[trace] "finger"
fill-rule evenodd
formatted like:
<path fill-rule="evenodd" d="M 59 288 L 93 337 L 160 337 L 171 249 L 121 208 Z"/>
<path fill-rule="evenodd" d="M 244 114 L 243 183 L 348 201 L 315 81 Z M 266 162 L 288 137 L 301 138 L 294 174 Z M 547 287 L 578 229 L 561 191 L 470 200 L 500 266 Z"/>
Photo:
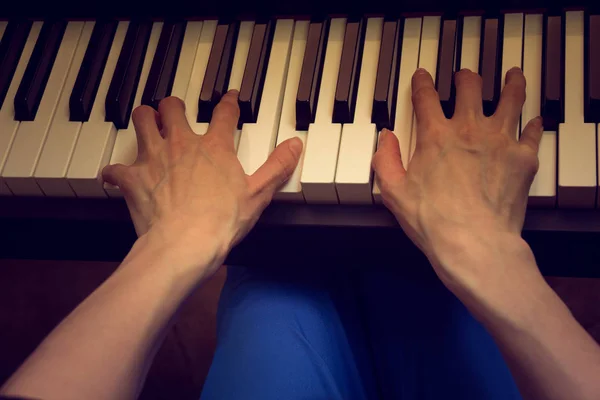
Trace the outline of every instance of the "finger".
<path fill-rule="evenodd" d="M 519 141 L 521 144 L 528 147 L 536 153 L 538 152 L 539 147 L 540 143 L 543 133 L 543 126 L 541 117 L 536 117 L 527 123 L 527 124 L 523 130 Z"/>
<path fill-rule="evenodd" d="M 122 164 L 112 164 L 104 167 L 102 171 L 102 177 L 103 181 L 107 183 L 118 187 L 124 191 L 129 186 L 127 183 L 127 171 L 129 167 Z"/>
<path fill-rule="evenodd" d="M 504 125 L 508 128 L 509 132 L 514 132 L 517 128 L 519 119 L 526 95 L 526 83 L 525 78 L 520 68 L 515 67 L 506 72 L 505 82 L 494 117 L 502 120 Z"/>
<path fill-rule="evenodd" d="M 137 139 L 138 151 L 138 158 L 142 158 L 149 154 L 155 153 L 162 143 L 162 138 L 157 124 L 158 114 L 155 110 L 148 106 L 140 106 L 135 109 L 132 114 L 132 119 L 135 129 Z"/>
<path fill-rule="evenodd" d="M 282 142 L 271 154 L 267 160 L 253 175 L 249 177 L 250 192 L 255 194 L 259 203 L 265 205 L 270 202 L 276 190 L 280 187 L 287 181 L 294 171 L 299 161 L 302 151 L 303 143 L 299 138 L 295 137 Z"/>
<path fill-rule="evenodd" d="M 412 81 L 412 99 L 416 117 L 419 124 L 424 125 L 432 121 L 445 119 L 440 103 L 438 94 L 435 88 L 433 80 L 430 74 L 424 69 L 419 69 L 413 74 Z"/>
<path fill-rule="evenodd" d="M 456 90 L 456 99 L 454 115 L 460 117 L 475 118 L 475 116 L 483 115 L 482 96 L 482 84 L 481 77 L 477 74 L 468 69 L 462 69 L 454 75 L 454 82 Z"/>
<path fill-rule="evenodd" d="M 376 178 L 382 192 L 386 190 L 403 179 L 406 173 L 401 156 L 399 142 L 396 136 L 385 128 L 380 134 L 378 148 L 373 159 L 372 165 L 376 175 Z"/>
<path fill-rule="evenodd" d="M 192 135 L 192 130 L 188 122 L 185 110 L 185 105 L 182 100 L 174 96 L 170 96 L 161 100 L 158 107 L 158 111 L 162 125 L 162 131 L 165 138 L 176 135 L 178 136 L 185 135 Z"/>
<path fill-rule="evenodd" d="M 226 147 L 232 150 L 234 149 L 234 141 L 233 134 L 237 126 L 240 113 L 238 102 L 238 98 L 239 92 L 236 90 L 230 90 L 224 95 L 214 109 L 206 137 L 212 137 L 217 140 L 226 145 Z"/>

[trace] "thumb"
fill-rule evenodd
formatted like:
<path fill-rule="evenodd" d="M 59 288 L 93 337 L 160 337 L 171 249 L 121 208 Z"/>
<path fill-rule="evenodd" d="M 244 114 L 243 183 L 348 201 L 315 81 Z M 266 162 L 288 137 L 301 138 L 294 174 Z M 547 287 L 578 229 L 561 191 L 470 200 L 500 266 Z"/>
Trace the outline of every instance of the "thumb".
<path fill-rule="evenodd" d="M 124 189 L 125 178 L 127 171 L 128 167 L 122 164 L 112 164 L 104 167 L 102 171 L 102 177 L 103 181 L 107 183 L 112 185 L 117 186 L 122 190 Z"/>
<path fill-rule="evenodd" d="M 254 174 L 249 177 L 250 192 L 258 196 L 261 204 L 268 204 L 271 200 L 276 190 L 287 181 L 294 171 L 299 161 L 302 151 L 303 144 L 299 138 L 295 137 L 282 142 L 270 155 L 267 160 Z"/>
<path fill-rule="evenodd" d="M 521 134 L 519 142 L 523 145 L 529 147 L 533 152 L 538 153 L 540 142 L 543 135 L 542 117 L 536 117 L 527 123 Z"/>
<path fill-rule="evenodd" d="M 374 156 L 372 166 L 381 189 L 384 190 L 385 188 L 397 183 L 403 179 L 406 173 L 401 157 L 399 142 L 397 138 L 391 131 L 384 129 L 379 136 L 379 142 L 377 151 Z"/>

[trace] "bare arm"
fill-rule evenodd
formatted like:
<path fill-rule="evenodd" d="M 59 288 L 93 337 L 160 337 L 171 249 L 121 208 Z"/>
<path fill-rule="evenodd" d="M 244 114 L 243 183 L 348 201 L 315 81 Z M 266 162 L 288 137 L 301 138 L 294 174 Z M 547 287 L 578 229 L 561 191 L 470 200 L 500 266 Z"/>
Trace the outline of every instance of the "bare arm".
<path fill-rule="evenodd" d="M 519 139 L 515 138 L 525 94 L 525 78 L 520 70 L 514 69 L 508 72 L 504 89 L 496 113 L 488 118 L 482 114 L 481 77 L 465 69 L 455 76 L 457 101 L 454 116 L 450 119 L 445 119 L 431 76 L 425 71 L 416 71 L 412 81 L 413 100 L 418 127 L 416 150 L 410 160 L 401 160 L 398 141 L 391 132 L 382 132 L 373 164 L 385 203 L 394 214 L 406 233 L 428 258 L 441 280 L 469 309 L 484 325 L 495 339 L 524 397 L 529 399 L 560 400 L 591 400 L 600 398 L 600 348 L 576 321 L 563 303 L 543 280 L 529 246 L 521 237 L 529 190 L 538 166 L 537 152 L 542 133 L 541 119 L 534 119 L 524 128 Z"/>
<path fill-rule="evenodd" d="M 153 358 L 179 308 L 192 291 L 220 266 L 232 246 L 250 230 L 278 187 L 285 181 L 298 162 L 302 144 L 299 140 L 289 140 L 279 145 L 262 167 L 251 176 L 245 174 L 235 154 L 233 135 L 239 114 L 236 92 L 229 92 L 215 108 L 208 132 L 201 137 L 193 133 L 188 125 L 183 103 L 174 97 L 162 101 L 157 112 L 145 106 L 136 109 L 133 116 L 138 142 L 138 158 L 132 166 L 112 165 L 104 169 L 103 176 L 106 181 L 119 186 L 124 195 L 139 238 L 122 264 L 103 284 L 86 299 L 51 333 L 0 390 L 0 394 L 53 400 L 88 399 L 129 399 L 137 397 Z"/>
<path fill-rule="evenodd" d="M 468 252 L 476 259 L 462 260 L 461 269 L 470 264 L 475 268 L 486 262 L 489 267 L 504 272 L 486 276 L 455 288 L 455 292 L 472 313 L 481 321 L 496 341 L 525 399 L 561 400 L 566 399 L 598 399 L 600 395 L 600 347 L 575 319 L 567 307 L 539 273 L 533 255 L 526 243 L 519 238 L 498 238 L 494 242 L 479 245 L 471 244 Z M 484 252 L 475 251 L 479 246 Z"/>
<path fill-rule="evenodd" d="M 141 389 L 152 360 L 162 341 L 178 308 L 205 276 L 204 271 L 215 270 L 218 262 L 215 250 L 208 245 L 205 250 L 207 257 L 204 265 L 193 265 L 189 276 L 178 276 L 172 267 L 175 263 L 181 266 L 187 261 L 179 259 L 173 249 L 157 245 L 144 236 L 134 246 L 126 259 L 114 273 L 64 320 L 59 324 L 1 389 L 2 394 L 48 399 L 98 399 L 135 398 Z"/>

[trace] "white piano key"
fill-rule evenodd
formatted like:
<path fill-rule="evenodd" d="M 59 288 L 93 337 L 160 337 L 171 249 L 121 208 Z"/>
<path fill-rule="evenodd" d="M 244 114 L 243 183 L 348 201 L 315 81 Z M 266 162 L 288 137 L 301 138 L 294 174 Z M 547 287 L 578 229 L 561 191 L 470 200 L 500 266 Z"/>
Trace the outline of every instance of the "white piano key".
<path fill-rule="evenodd" d="M 301 183 L 304 196 L 307 203 L 338 203 L 337 193 L 334 182 L 342 125 L 332 123 L 333 107 L 345 31 L 346 18 L 336 18 L 331 20 L 319 94 L 319 99 L 315 116 L 315 122 L 309 125 L 304 154 L 303 168 L 301 176 Z"/>
<path fill-rule="evenodd" d="M 423 23 L 421 37 L 421 41 L 419 53 L 419 68 L 423 68 L 427 70 L 435 80 L 437 69 L 437 56 L 439 45 L 439 38 L 441 17 L 437 16 L 427 16 L 423 18 Z M 413 119 L 411 139 L 409 159 L 404 162 L 405 167 L 409 167 L 410 160 L 412 157 L 416 148 L 418 137 L 418 126 L 415 114 L 413 112 Z"/>
<path fill-rule="evenodd" d="M 38 38 L 43 22 L 34 22 L 31 29 L 15 71 L 4 101 L 0 110 L 0 172 L 4 166 L 8 157 L 15 135 L 19 126 L 19 121 L 14 121 L 14 98 Z M 0 178 L 0 195 L 13 195 L 3 179 Z"/>
<path fill-rule="evenodd" d="M 521 131 L 530 120 L 540 115 L 541 93 L 542 49 L 543 14 L 527 14 L 525 18 L 523 53 L 523 72 L 526 79 L 526 99 L 523 107 L 521 123 Z M 539 207 L 554 207 L 556 198 L 556 179 L 557 145 L 556 131 L 544 131 L 538 152 L 539 164 L 539 169 L 530 188 L 529 197 L 529 205 Z"/>
<path fill-rule="evenodd" d="M 307 131 L 296 131 L 296 99 L 307 40 L 309 25 L 309 21 L 297 21 L 295 25 L 285 91 L 277 139 L 277 145 L 290 138 L 297 137 L 301 139 L 304 145 L 306 143 Z M 297 202 L 304 202 L 300 180 L 304 155 L 304 149 L 297 167 L 289 179 L 286 183 L 275 196 L 275 199 Z"/>
<path fill-rule="evenodd" d="M 129 24 L 127 21 L 120 21 L 117 27 L 94 102 L 88 121 L 83 123 L 66 175 L 68 183 L 78 197 L 106 197 L 100 174 L 103 167 L 109 162 L 116 136 L 117 130 L 114 124 L 105 120 L 105 101 L 113 75 L 123 44 Z"/>
<path fill-rule="evenodd" d="M 481 33 L 481 16 L 465 16 L 463 22 L 463 29 L 461 55 L 461 62 L 460 69 L 466 68 L 477 73 L 479 69 L 479 57 Z"/>
<path fill-rule="evenodd" d="M 208 123 L 197 123 L 199 97 L 202 86 L 205 73 L 215 34 L 217 26 L 217 20 L 204 21 L 200 38 L 197 49 L 195 53 L 195 58 L 191 75 L 184 101 L 186 108 L 186 114 L 191 128 L 196 134 L 203 135 L 206 131 L 208 127 Z"/>
<path fill-rule="evenodd" d="M 173 82 L 173 86 L 171 91 L 171 95 L 184 100 L 188 89 L 188 85 L 190 81 L 197 47 L 199 42 L 203 24 L 202 21 L 188 21 L 186 27 L 178 62 L 175 77 Z"/>
<path fill-rule="evenodd" d="M 71 157 L 74 148 L 83 122 L 69 120 L 70 114 L 69 104 L 71 93 L 89 43 L 95 23 L 88 20 L 83 28 L 71 66 L 53 118 L 34 173 L 34 177 L 39 187 L 46 196 L 59 197 L 75 197 L 74 193 L 65 177 Z"/>
<path fill-rule="evenodd" d="M 394 133 L 398 139 L 402 159 L 405 166 L 408 166 L 409 154 L 411 140 L 413 120 L 413 114 L 412 93 L 411 84 L 412 76 L 418 67 L 419 54 L 422 26 L 422 18 L 408 18 L 405 20 L 400 63 L 400 69 L 398 81 L 397 101 L 395 115 L 395 126 Z M 381 196 L 378 184 L 375 182 L 373 186 L 373 197 L 376 203 L 381 203 Z"/>
<path fill-rule="evenodd" d="M 376 143 L 377 131 L 375 124 L 371 123 L 373 100 L 382 32 L 383 18 L 368 18 L 367 23 L 361 68 L 358 88 L 354 121 L 343 125 L 335 181 L 340 204 L 369 204 L 373 203 L 371 181 L 372 175 L 371 164 Z"/>
<path fill-rule="evenodd" d="M 130 115 L 130 120 L 127 129 L 118 130 L 115 142 L 109 164 L 119 164 L 130 165 L 135 162 L 137 155 L 137 140 L 134 126 Z M 134 109 L 141 105 L 141 98 L 145 87 L 149 72 L 156 50 L 163 24 L 162 22 L 155 22 L 153 25 L 148 45 L 145 56 L 138 86 L 133 105 Z M 105 183 L 104 188 L 109 197 L 123 197 L 118 187 Z"/>
<path fill-rule="evenodd" d="M 33 178 L 34 172 L 50 125 L 58 105 L 58 101 L 63 90 L 82 30 L 85 23 L 81 21 L 73 21 L 68 23 L 36 115 L 34 121 L 22 121 L 19 126 L 12 146 L 2 172 L 2 177 L 14 195 L 31 196 L 42 196 L 43 193 Z"/>
<path fill-rule="evenodd" d="M 228 89 L 235 89 L 239 91 L 241 86 L 247 58 L 254 27 L 254 21 L 243 21 L 240 25 L 232 67 Z M 234 132 L 234 146 L 237 151 L 241 134 L 241 130 L 237 128 Z"/>
<path fill-rule="evenodd" d="M 294 26 L 294 21 L 290 19 L 278 20 L 275 29 L 271 51 L 258 115 L 256 123 L 245 123 L 242 128 L 237 154 L 239 160 L 246 174 L 251 175 L 265 162 L 275 146 L 285 86 Z"/>
<path fill-rule="evenodd" d="M 565 61 L 565 123 L 559 124 L 558 141 L 558 203 L 560 207 L 591 208 L 595 206 L 597 181 L 596 172 L 596 126 L 592 123 L 584 123 L 584 11 L 570 11 L 566 13 Z"/>
<path fill-rule="evenodd" d="M 243 21 L 240 25 L 232 67 L 229 83 L 229 90 L 234 89 L 239 90 L 241 86 L 247 58 L 255 23 L 252 21 Z"/>
<path fill-rule="evenodd" d="M 524 15 L 521 13 L 507 13 L 504 17 L 503 44 L 502 65 L 502 88 L 505 84 L 505 76 L 508 70 L 514 67 L 522 68 L 523 36 L 523 21 Z M 519 137 L 520 127 L 518 127 L 514 134 L 516 139 Z"/>

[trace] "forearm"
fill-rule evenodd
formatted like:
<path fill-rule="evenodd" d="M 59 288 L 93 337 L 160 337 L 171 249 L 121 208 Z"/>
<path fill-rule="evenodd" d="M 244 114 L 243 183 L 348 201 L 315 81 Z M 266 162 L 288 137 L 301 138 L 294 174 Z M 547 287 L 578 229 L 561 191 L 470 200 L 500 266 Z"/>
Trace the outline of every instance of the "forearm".
<path fill-rule="evenodd" d="M 44 341 L 0 390 L 2 394 L 17 395 L 48 400 L 134 398 L 138 394 L 150 364 L 178 308 L 202 279 L 202 271 L 210 267 L 192 269 L 178 268 L 185 262 L 178 253 L 158 248 L 143 238 L 137 242 L 126 259 L 113 275 L 109 278 L 68 316 Z"/>
<path fill-rule="evenodd" d="M 514 313 L 512 317 L 502 310 L 496 313 L 491 312 L 481 320 L 495 339 L 511 370 L 524 397 L 528 399 L 561 400 L 565 399 L 590 400 L 600 398 L 600 349 L 597 344 L 578 323 L 558 296 L 545 283 L 534 293 L 523 295 L 519 302 L 531 304 L 523 313 Z"/>
<path fill-rule="evenodd" d="M 600 347 L 576 321 L 566 306 L 547 284 L 539 272 L 530 249 L 523 241 L 512 244 L 504 243 L 499 247 L 477 255 L 480 263 L 489 263 L 488 268 L 479 270 L 493 271 L 483 276 L 473 275 L 461 289 L 456 289 L 457 294 L 474 315 L 479 319 L 494 338 L 503 354 L 525 399 L 562 400 L 591 400 L 600 398 Z M 477 261 L 463 261 L 474 265 Z M 477 249 L 471 254 L 477 254 Z"/>

